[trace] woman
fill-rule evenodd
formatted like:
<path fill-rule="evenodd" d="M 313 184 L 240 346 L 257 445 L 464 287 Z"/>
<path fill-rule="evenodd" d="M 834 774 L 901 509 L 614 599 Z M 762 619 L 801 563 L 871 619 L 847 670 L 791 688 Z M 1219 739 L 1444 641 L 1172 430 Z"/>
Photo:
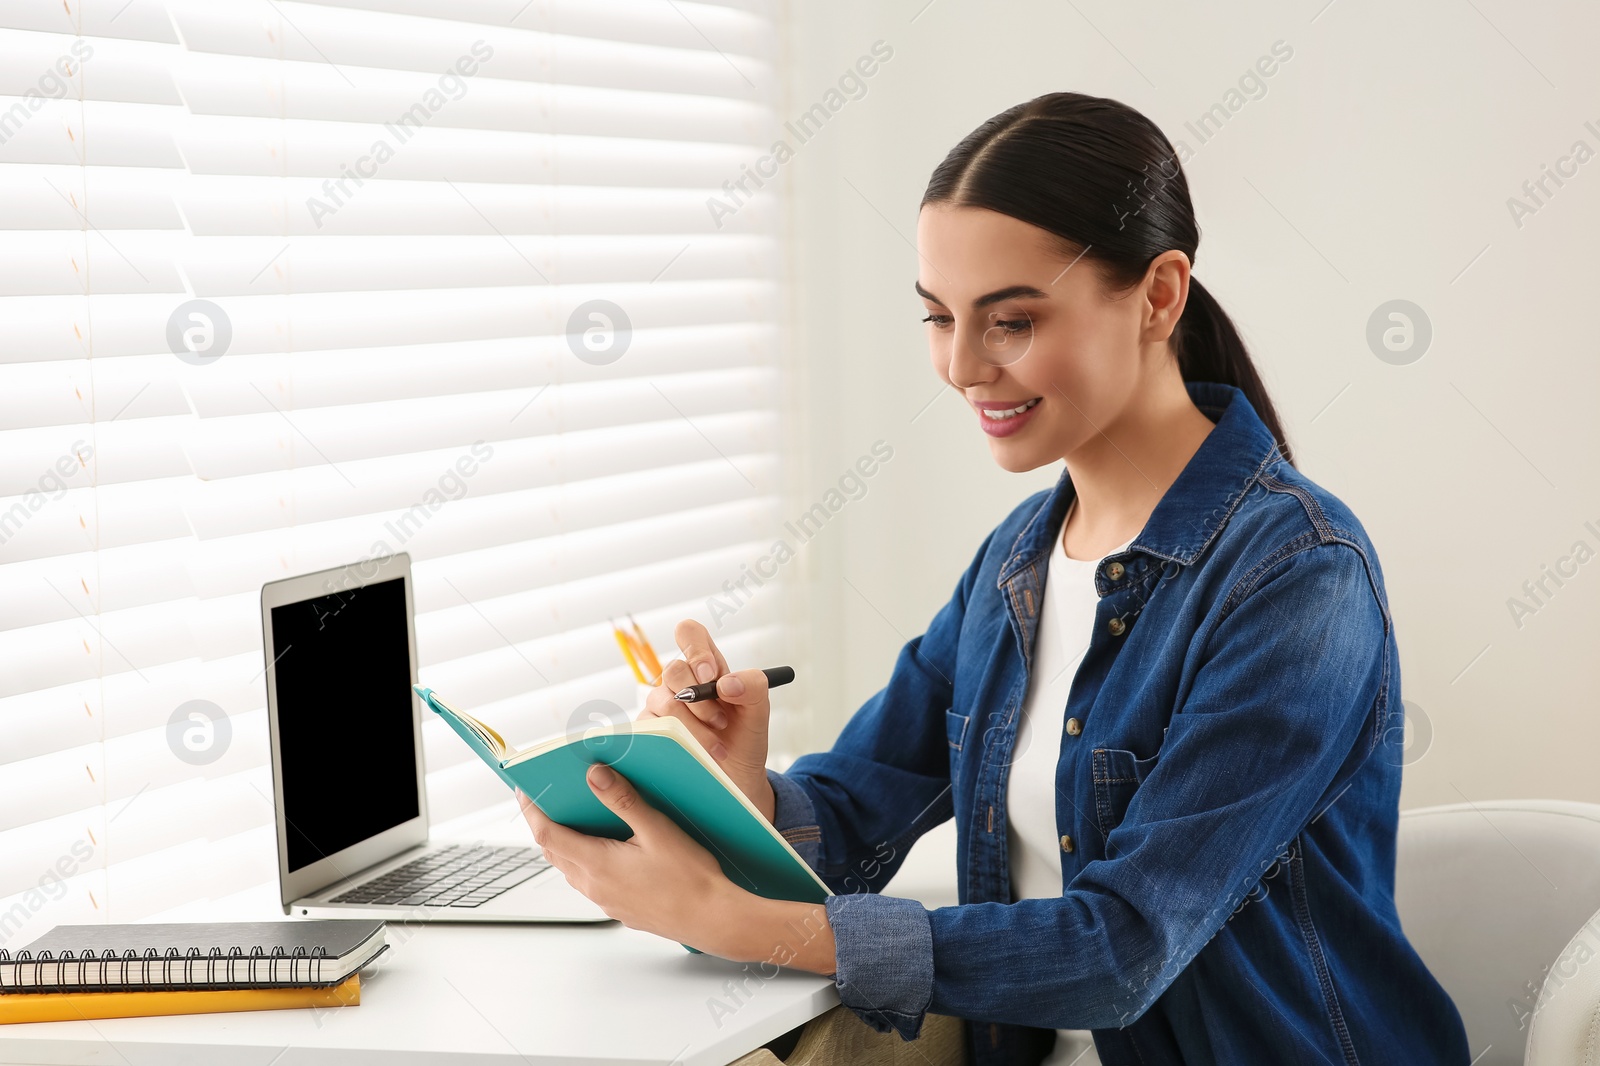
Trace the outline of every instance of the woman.
<path fill-rule="evenodd" d="M 682 717 L 750 798 L 838 893 L 820 906 L 762 900 L 732 886 L 709 856 L 604 767 L 591 771 L 591 786 L 637 830 L 627 843 L 581 836 L 523 803 L 536 837 L 572 883 L 620 921 L 740 961 L 767 960 L 835 976 L 842 1002 L 876 1029 L 915 1037 L 927 1011 L 965 1018 L 974 1063 L 1068 1061 L 1056 1030 L 1091 1029 L 1104 1064 L 1406 1063 L 1466 1065 L 1466 1035 L 1454 1006 L 1405 939 L 1393 901 L 1402 712 L 1396 643 L 1374 547 L 1347 506 L 1294 469 L 1279 421 L 1232 322 L 1191 273 L 1199 236 L 1184 175 L 1169 141 L 1144 116 L 1114 101 L 1061 92 L 1018 105 L 978 127 L 935 170 L 919 214 L 919 278 L 934 369 L 968 400 L 1000 466 L 1018 472 L 1065 460 L 1057 487 L 1027 499 L 991 533 L 926 633 L 902 649 L 888 684 L 853 716 L 830 752 L 801 757 L 786 774 L 765 771 L 768 699 L 759 670 L 730 671 L 702 625 L 685 621 L 676 633 L 685 660 L 671 664 L 646 713 Z M 877 894 L 921 833 L 955 817 L 961 905 L 934 909 Z M 681 706 L 668 693 L 715 677 L 719 700 Z"/>

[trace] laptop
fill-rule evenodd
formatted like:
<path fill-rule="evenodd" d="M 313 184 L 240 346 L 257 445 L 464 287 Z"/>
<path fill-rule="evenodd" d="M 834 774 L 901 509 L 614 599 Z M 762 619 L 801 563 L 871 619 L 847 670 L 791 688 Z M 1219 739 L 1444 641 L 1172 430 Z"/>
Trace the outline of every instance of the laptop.
<path fill-rule="evenodd" d="M 285 914 L 319 917 L 375 917 L 393 921 L 500 922 L 589 922 L 609 920 L 600 909 L 572 888 L 531 842 L 498 846 L 477 841 L 436 839 L 429 832 L 420 702 L 411 689 L 418 678 L 410 556 L 399 553 L 263 585 L 261 603 L 280 895 Z M 353 767 L 348 758 L 351 741 L 358 741 L 365 758 Z"/>

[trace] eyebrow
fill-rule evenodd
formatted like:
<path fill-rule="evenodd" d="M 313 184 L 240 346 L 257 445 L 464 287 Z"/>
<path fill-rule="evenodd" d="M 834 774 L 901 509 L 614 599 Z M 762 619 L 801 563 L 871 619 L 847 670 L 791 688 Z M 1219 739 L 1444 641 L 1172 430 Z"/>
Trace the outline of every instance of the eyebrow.
<path fill-rule="evenodd" d="M 1009 299 L 1020 298 L 1026 299 L 1035 298 L 1046 298 L 1048 294 L 1031 285 L 1012 285 L 989 293 L 979 297 L 974 301 L 974 307 L 981 308 Z M 943 301 L 927 290 L 919 282 L 915 282 L 915 291 L 925 299 L 944 305 Z"/>

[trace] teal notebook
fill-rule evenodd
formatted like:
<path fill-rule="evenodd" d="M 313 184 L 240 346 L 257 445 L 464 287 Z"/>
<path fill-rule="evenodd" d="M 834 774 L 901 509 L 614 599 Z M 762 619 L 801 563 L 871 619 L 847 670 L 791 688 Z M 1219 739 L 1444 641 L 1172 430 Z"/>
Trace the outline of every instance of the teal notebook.
<path fill-rule="evenodd" d="M 551 739 L 519 751 L 511 749 L 494 729 L 444 702 L 432 689 L 417 684 L 415 691 L 508 785 L 528 795 L 552 820 L 590 835 L 626 840 L 633 830 L 599 801 L 585 780 L 588 766 L 599 761 L 613 767 L 633 784 L 643 800 L 664 813 L 717 858 L 727 877 L 745 890 L 769 898 L 820 904 L 831 892 L 806 863 L 750 802 L 680 721 L 671 717 L 655 717 Z"/>

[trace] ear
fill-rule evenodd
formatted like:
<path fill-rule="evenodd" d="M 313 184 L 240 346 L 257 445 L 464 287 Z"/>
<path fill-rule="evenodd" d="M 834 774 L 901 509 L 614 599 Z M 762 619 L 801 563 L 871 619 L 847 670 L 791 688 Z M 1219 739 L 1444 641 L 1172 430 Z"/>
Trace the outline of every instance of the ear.
<path fill-rule="evenodd" d="M 1172 249 L 1156 257 L 1148 267 L 1144 283 L 1146 314 L 1141 340 L 1147 343 L 1161 342 L 1170 339 L 1182 315 L 1187 302 L 1192 264 L 1181 250 Z"/>

